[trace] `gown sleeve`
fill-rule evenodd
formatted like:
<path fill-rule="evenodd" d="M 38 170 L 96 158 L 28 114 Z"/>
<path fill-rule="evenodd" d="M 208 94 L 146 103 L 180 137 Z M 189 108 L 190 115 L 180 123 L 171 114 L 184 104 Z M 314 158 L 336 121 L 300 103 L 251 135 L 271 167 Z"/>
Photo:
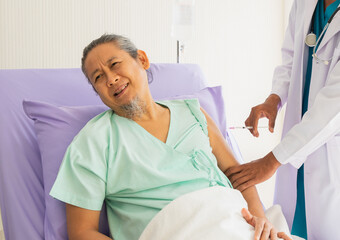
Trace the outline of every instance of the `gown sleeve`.
<path fill-rule="evenodd" d="M 105 144 L 95 140 L 85 134 L 79 134 L 74 140 L 68 148 L 66 152 L 56 180 L 51 190 L 50 195 L 55 198 L 66 203 L 87 209 L 100 211 L 105 198 L 107 169 Z"/>

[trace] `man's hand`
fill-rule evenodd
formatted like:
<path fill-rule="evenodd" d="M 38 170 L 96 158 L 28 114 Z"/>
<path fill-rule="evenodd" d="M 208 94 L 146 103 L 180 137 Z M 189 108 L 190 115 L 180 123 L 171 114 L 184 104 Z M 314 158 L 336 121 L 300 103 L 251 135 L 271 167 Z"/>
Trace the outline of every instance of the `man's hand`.
<path fill-rule="evenodd" d="M 265 102 L 252 108 L 250 114 L 246 120 L 245 125 L 249 127 L 254 127 L 249 131 L 251 132 L 253 136 L 257 137 L 259 136 L 258 129 L 258 123 L 259 119 L 264 117 L 268 118 L 269 122 L 269 131 L 272 132 L 274 131 L 275 122 L 278 110 L 278 106 L 281 101 L 279 96 L 274 94 L 271 94 L 266 100 Z"/>
<path fill-rule="evenodd" d="M 234 188 L 237 189 L 241 192 L 248 188 L 264 181 L 270 178 L 281 164 L 276 159 L 272 152 L 271 152 L 263 158 L 244 164 L 232 167 L 231 167 L 224 172 L 231 182 Z"/>
<path fill-rule="evenodd" d="M 244 218 L 247 222 L 249 224 L 255 228 L 255 232 L 254 237 L 255 240 L 266 240 L 270 238 L 272 240 L 276 240 L 279 238 L 278 237 L 283 239 L 286 240 L 293 240 L 284 233 L 282 232 L 277 233 L 277 232 L 273 226 L 266 218 L 262 218 L 254 216 L 246 209 L 244 207 L 241 212 Z"/>

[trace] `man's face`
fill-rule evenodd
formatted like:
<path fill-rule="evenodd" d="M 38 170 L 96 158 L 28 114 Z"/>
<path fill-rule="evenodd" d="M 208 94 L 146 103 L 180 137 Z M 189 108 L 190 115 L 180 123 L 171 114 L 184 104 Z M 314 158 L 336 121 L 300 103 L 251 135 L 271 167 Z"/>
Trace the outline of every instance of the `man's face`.
<path fill-rule="evenodd" d="M 106 43 L 99 45 L 90 51 L 86 59 L 85 64 L 86 73 L 95 89 L 103 102 L 109 107 L 118 113 L 121 106 L 128 105 L 136 98 L 143 99 L 148 91 L 148 87 L 147 76 L 145 70 L 149 67 L 149 63 L 145 53 L 139 50 L 138 53 L 138 59 L 134 59 L 126 52 L 120 49 L 113 43 Z"/>

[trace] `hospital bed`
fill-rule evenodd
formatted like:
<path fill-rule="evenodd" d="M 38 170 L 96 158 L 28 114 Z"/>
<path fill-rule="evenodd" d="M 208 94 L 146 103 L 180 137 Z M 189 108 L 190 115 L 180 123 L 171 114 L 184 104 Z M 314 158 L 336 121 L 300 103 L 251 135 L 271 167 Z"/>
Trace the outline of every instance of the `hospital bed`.
<path fill-rule="evenodd" d="M 65 208 L 64 204 L 50 197 L 49 193 L 58 171 L 65 149 L 86 122 L 94 116 L 107 109 L 100 100 L 79 69 L 23 69 L 21 70 L 0 70 L 0 200 L 2 219 L 6 240 L 30 239 L 35 240 L 52 240 L 67 239 L 66 230 Z M 152 64 L 147 72 L 152 95 L 155 99 L 198 98 L 202 106 L 214 119 L 238 159 L 241 160 L 241 155 L 236 143 L 227 129 L 221 87 L 209 87 L 198 65 L 191 64 Z M 101 210 L 100 231 L 109 234 L 105 211 Z"/>

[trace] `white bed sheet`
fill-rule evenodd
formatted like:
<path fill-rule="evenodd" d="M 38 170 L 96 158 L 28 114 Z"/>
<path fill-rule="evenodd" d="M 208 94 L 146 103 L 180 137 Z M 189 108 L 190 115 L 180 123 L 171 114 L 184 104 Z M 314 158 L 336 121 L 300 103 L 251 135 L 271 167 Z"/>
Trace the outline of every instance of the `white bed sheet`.
<path fill-rule="evenodd" d="M 220 240 L 230 239 L 237 240 L 249 240 L 254 239 L 254 228 L 247 223 L 242 216 L 241 211 L 242 208 L 247 208 L 247 204 L 238 190 L 231 189 L 219 186 L 215 186 L 183 195 L 173 201 L 159 212 L 148 225 L 142 234 L 139 240 L 182 240 L 186 239 L 199 240 L 205 240 L 209 239 Z M 281 210 L 280 206 L 276 205 L 266 211 L 267 218 L 274 224 L 278 231 L 283 231 L 289 235 L 289 229 Z M 293 236 L 293 239 L 297 240 L 302 238 Z"/>

